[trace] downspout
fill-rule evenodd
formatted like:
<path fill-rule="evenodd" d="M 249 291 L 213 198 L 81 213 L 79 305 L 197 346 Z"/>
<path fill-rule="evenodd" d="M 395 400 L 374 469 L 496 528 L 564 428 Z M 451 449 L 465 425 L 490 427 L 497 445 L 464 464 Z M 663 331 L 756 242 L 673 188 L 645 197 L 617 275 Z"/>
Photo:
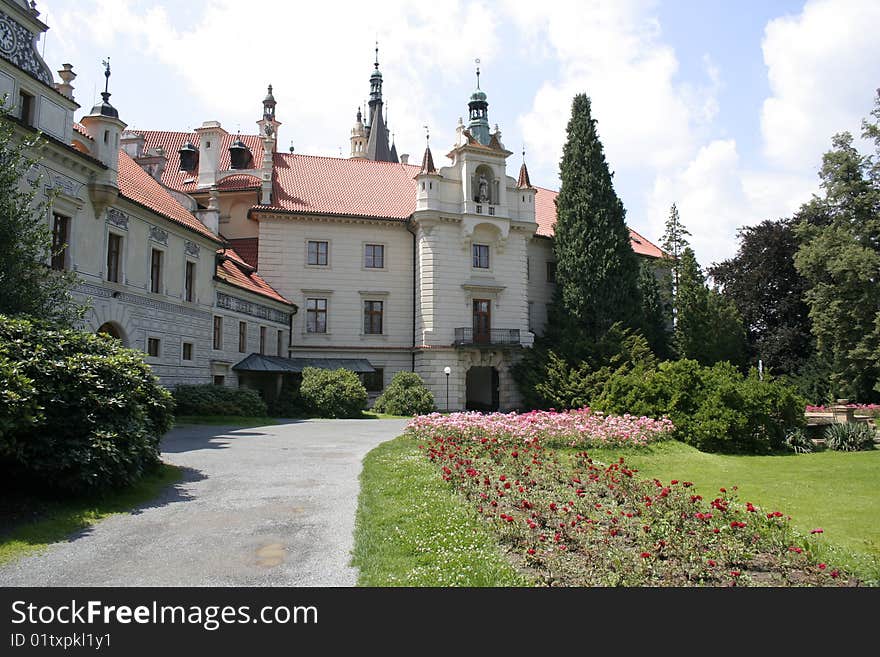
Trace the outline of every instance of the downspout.
<path fill-rule="evenodd" d="M 416 325 L 416 298 L 417 276 L 417 241 L 416 232 L 411 228 L 411 224 L 408 222 L 407 227 L 410 231 L 412 235 L 412 340 L 411 363 L 411 371 L 415 373 L 415 359 L 416 337 L 417 332 Z"/>

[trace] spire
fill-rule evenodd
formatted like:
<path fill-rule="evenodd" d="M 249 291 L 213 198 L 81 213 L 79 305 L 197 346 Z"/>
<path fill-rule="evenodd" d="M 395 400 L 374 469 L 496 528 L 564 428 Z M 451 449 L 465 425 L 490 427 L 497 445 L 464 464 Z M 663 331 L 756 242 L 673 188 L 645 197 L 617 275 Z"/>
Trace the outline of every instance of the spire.
<path fill-rule="evenodd" d="M 480 60 L 476 58 L 476 75 L 477 85 L 476 89 L 472 94 L 468 104 L 469 112 L 468 132 L 483 145 L 489 145 L 490 141 L 490 137 L 487 108 L 488 108 L 487 96 L 480 88 Z"/>
<path fill-rule="evenodd" d="M 273 94 L 273 86 L 269 83 L 267 94 L 263 101 L 263 106 L 264 110 L 263 115 L 264 120 L 270 121 L 274 121 L 275 117 L 275 113 L 276 101 Z"/>
<path fill-rule="evenodd" d="M 397 161 L 392 158 L 392 151 L 389 141 L 389 134 L 383 114 L 382 85 L 382 75 L 379 70 L 378 53 L 378 40 L 376 43 L 374 69 L 370 78 L 371 88 L 369 104 L 369 126 L 365 158 L 376 161 Z"/>
<path fill-rule="evenodd" d="M 517 188 L 523 189 L 524 188 L 532 188 L 530 181 L 529 175 L 525 161 L 525 148 L 522 152 L 523 160 L 520 170 L 517 184 Z"/>
<path fill-rule="evenodd" d="M 437 174 L 429 144 L 430 136 L 427 125 L 425 126 L 426 132 L 426 149 L 423 158 L 420 172 L 419 173 L 420 175 L 433 174 Z"/>
<path fill-rule="evenodd" d="M 374 69 L 370 77 L 370 99 L 369 104 L 371 111 L 371 117 L 370 124 L 373 125 L 373 114 L 376 107 L 382 104 L 382 75 L 379 70 L 378 53 L 378 40 L 376 43 Z"/>
<path fill-rule="evenodd" d="M 390 153 L 390 161 L 394 163 L 399 163 L 399 159 L 394 140 L 392 132 L 392 141 Z"/>
<path fill-rule="evenodd" d="M 108 102 L 111 95 L 109 91 L 109 79 L 111 74 L 110 63 L 109 57 L 101 62 L 105 69 L 104 73 L 105 79 L 105 89 L 101 94 L 102 98 L 102 102 L 93 106 L 91 113 L 110 117 L 114 118 L 118 118 L 118 111 Z"/>

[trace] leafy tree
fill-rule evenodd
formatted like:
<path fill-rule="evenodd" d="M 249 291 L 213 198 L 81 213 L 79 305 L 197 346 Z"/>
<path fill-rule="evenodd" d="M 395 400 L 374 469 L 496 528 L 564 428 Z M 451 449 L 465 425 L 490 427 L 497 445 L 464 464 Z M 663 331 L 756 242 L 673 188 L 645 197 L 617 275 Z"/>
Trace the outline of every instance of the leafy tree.
<path fill-rule="evenodd" d="M 671 355 L 671 335 L 670 331 L 671 315 L 669 304 L 661 290 L 661 286 L 658 274 L 665 282 L 669 278 L 662 272 L 658 272 L 654 265 L 646 261 L 642 261 L 640 269 L 639 286 L 642 297 L 642 314 L 643 318 L 642 331 L 651 349 L 657 357 L 663 360 L 668 359 Z"/>
<path fill-rule="evenodd" d="M 8 119 L 8 111 L 0 97 L 0 312 L 10 316 L 30 316 L 63 325 L 70 325 L 82 316 L 84 309 L 76 303 L 71 295 L 71 290 L 76 281 L 74 273 L 54 271 L 47 264 L 51 254 L 52 242 L 47 219 L 52 199 L 38 197 L 40 180 L 28 176 L 38 160 L 30 154 L 38 152 L 40 147 L 39 137 L 23 140 L 17 136 L 13 122 Z"/>
<path fill-rule="evenodd" d="M 676 297 L 677 322 L 674 331 L 674 341 L 679 357 L 696 360 L 706 366 L 722 361 L 729 361 L 737 365 L 745 364 L 746 348 L 744 331 L 741 318 L 732 303 L 717 291 L 708 288 L 704 276 L 691 248 L 686 246 L 679 263 L 680 269 L 679 287 Z"/>
<path fill-rule="evenodd" d="M 722 286 L 724 296 L 731 300 L 741 316 L 747 333 L 750 355 L 754 363 L 761 358 L 766 366 L 781 374 L 796 374 L 815 351 L 808 308 L 803 298 L 809 285 L 794 266 L 794 257 L 799 245 L 793 223 L 789 218 L 776 221 L 765 221 L 758 225 L 739 229 L 738 234 L 740 244 L 737 254 L 732 258 L 715 265 L 708 270 L 716 283 Z"/>
<path fill-rule="evenodd" d="M 665 224 L 664 234 L 660 246 L 672 261 L 671 265 L 673 293 L 674 295 L 676 291 L 679 283 L 679 268 L 678 263 L 680 258 L 684 251 L 689 245 L 687 238 L 691 234 L 680 221 L 679 212 L 675 203 L 673 203 L 670 209 L 670 214 Z"/>
<path fill-rule="evenodd" d="M 846 132 L 835 135 L 832 140 L 832 149 L 824 154 L 820 175 L 823 195 L 815 197 L 801 208 L 796 216 L 796 231 L 801 243 L 795 258 L 795 267 L 811 286 L 805 296 L 819 353 L 830 363 L 834 395 L 867 401 L 880 397 L 880 337 L 880 181 L 880 91 L 878 91 L 872 122 L 864 120 L 862 136 L 875 142 L 875 154 L 863 155 L 854 147 L 852 135 Z"/>
<path fill-rule="evenodd" d="M 555 304 L 559 310 L 570 315 L 578 332 L 588 339 L 597 340 L 617 321 L 628 327 L 638 327 L 641 305 L 638 277 L 639 265 L 630 243 L 630 235 L 625 223 L 625 209 L 613 189 L 612 179 L 596 129 L 596 121 L 592 118 L 590 100 L 585 94 L 579 94 L 574 98 L 560 170 L 562 187 L 556 200 L 557 208 L 554 247 L 557 260 L 557 293 Z"/>

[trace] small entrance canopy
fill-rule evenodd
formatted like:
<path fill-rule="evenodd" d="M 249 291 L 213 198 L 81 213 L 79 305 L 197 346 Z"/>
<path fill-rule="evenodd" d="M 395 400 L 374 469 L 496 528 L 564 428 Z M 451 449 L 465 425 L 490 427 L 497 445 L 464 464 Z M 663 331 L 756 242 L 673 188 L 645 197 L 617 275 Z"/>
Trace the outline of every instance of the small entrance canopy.
<path fill-rule="evenodd" d="M 264 372 L 287 373 L 301 373 L 304 368 L 309 367 L 331 370 L 346 369 L 356 373 L 371 373 L 376 371 L 367 359 L 303 358 L 288 358 L 277 356 L 270 356 L 253 353 L 232 367 L 236 372 Z"/>

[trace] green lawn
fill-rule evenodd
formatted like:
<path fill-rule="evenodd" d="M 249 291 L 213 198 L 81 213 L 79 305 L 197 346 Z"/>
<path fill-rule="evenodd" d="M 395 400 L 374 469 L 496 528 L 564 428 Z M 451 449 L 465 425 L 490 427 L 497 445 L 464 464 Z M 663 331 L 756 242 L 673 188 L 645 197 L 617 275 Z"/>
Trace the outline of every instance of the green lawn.
<path fill-rule="evenodd" d="M 864 557 L 866 561 L 880 558 L 880 450 L 853 453 L 825 451 L 812 454 L 771 456 L 734 456 L 703 453 L 679 442 L 671 441 L 653 445 L 643 450 L 588 450 L 594 459 L 609 462 L 623 455 L 628 464 L 639 469 L 642 476 L 668 481 L 674 479 L 693 481 L 697 491 L 705 497 L 712 495 L 721 487 L 731 488 L 738 485 L 738 498 L 743 502 L 751 502 L 768 510 L 778 510 L 792 517 L 793 526 L 804 534 L 816 528 L 823 528 L 822 540 Z"/>
<path fill-rule="evenodd" d="M 130 488 L 100 497 L 88 497 L 69 499 L 62 502 L 5 495 L 0 510 L 0 565 L 46 548 L 49 544 L 63 540 L 75 532 L 84 529 L 113 514 L 124 513 L 157 497 L 163 489 L 180 480 L 181 472 L 179 468 L 163 463 L 157 471 L 146 476 Z"/>
<path fill-rule="evenodd" d="M 403 436 L 379 446 L 368 454 L 364 461 L 355 532 L 354 565 L 360 569 L 359 586 L 519 586 L 532 584 L 516 572 L 501 552 L 495 539 L 473 513 L 437 475 L 436 468 L 421 454 L 415 439 Z"/>

